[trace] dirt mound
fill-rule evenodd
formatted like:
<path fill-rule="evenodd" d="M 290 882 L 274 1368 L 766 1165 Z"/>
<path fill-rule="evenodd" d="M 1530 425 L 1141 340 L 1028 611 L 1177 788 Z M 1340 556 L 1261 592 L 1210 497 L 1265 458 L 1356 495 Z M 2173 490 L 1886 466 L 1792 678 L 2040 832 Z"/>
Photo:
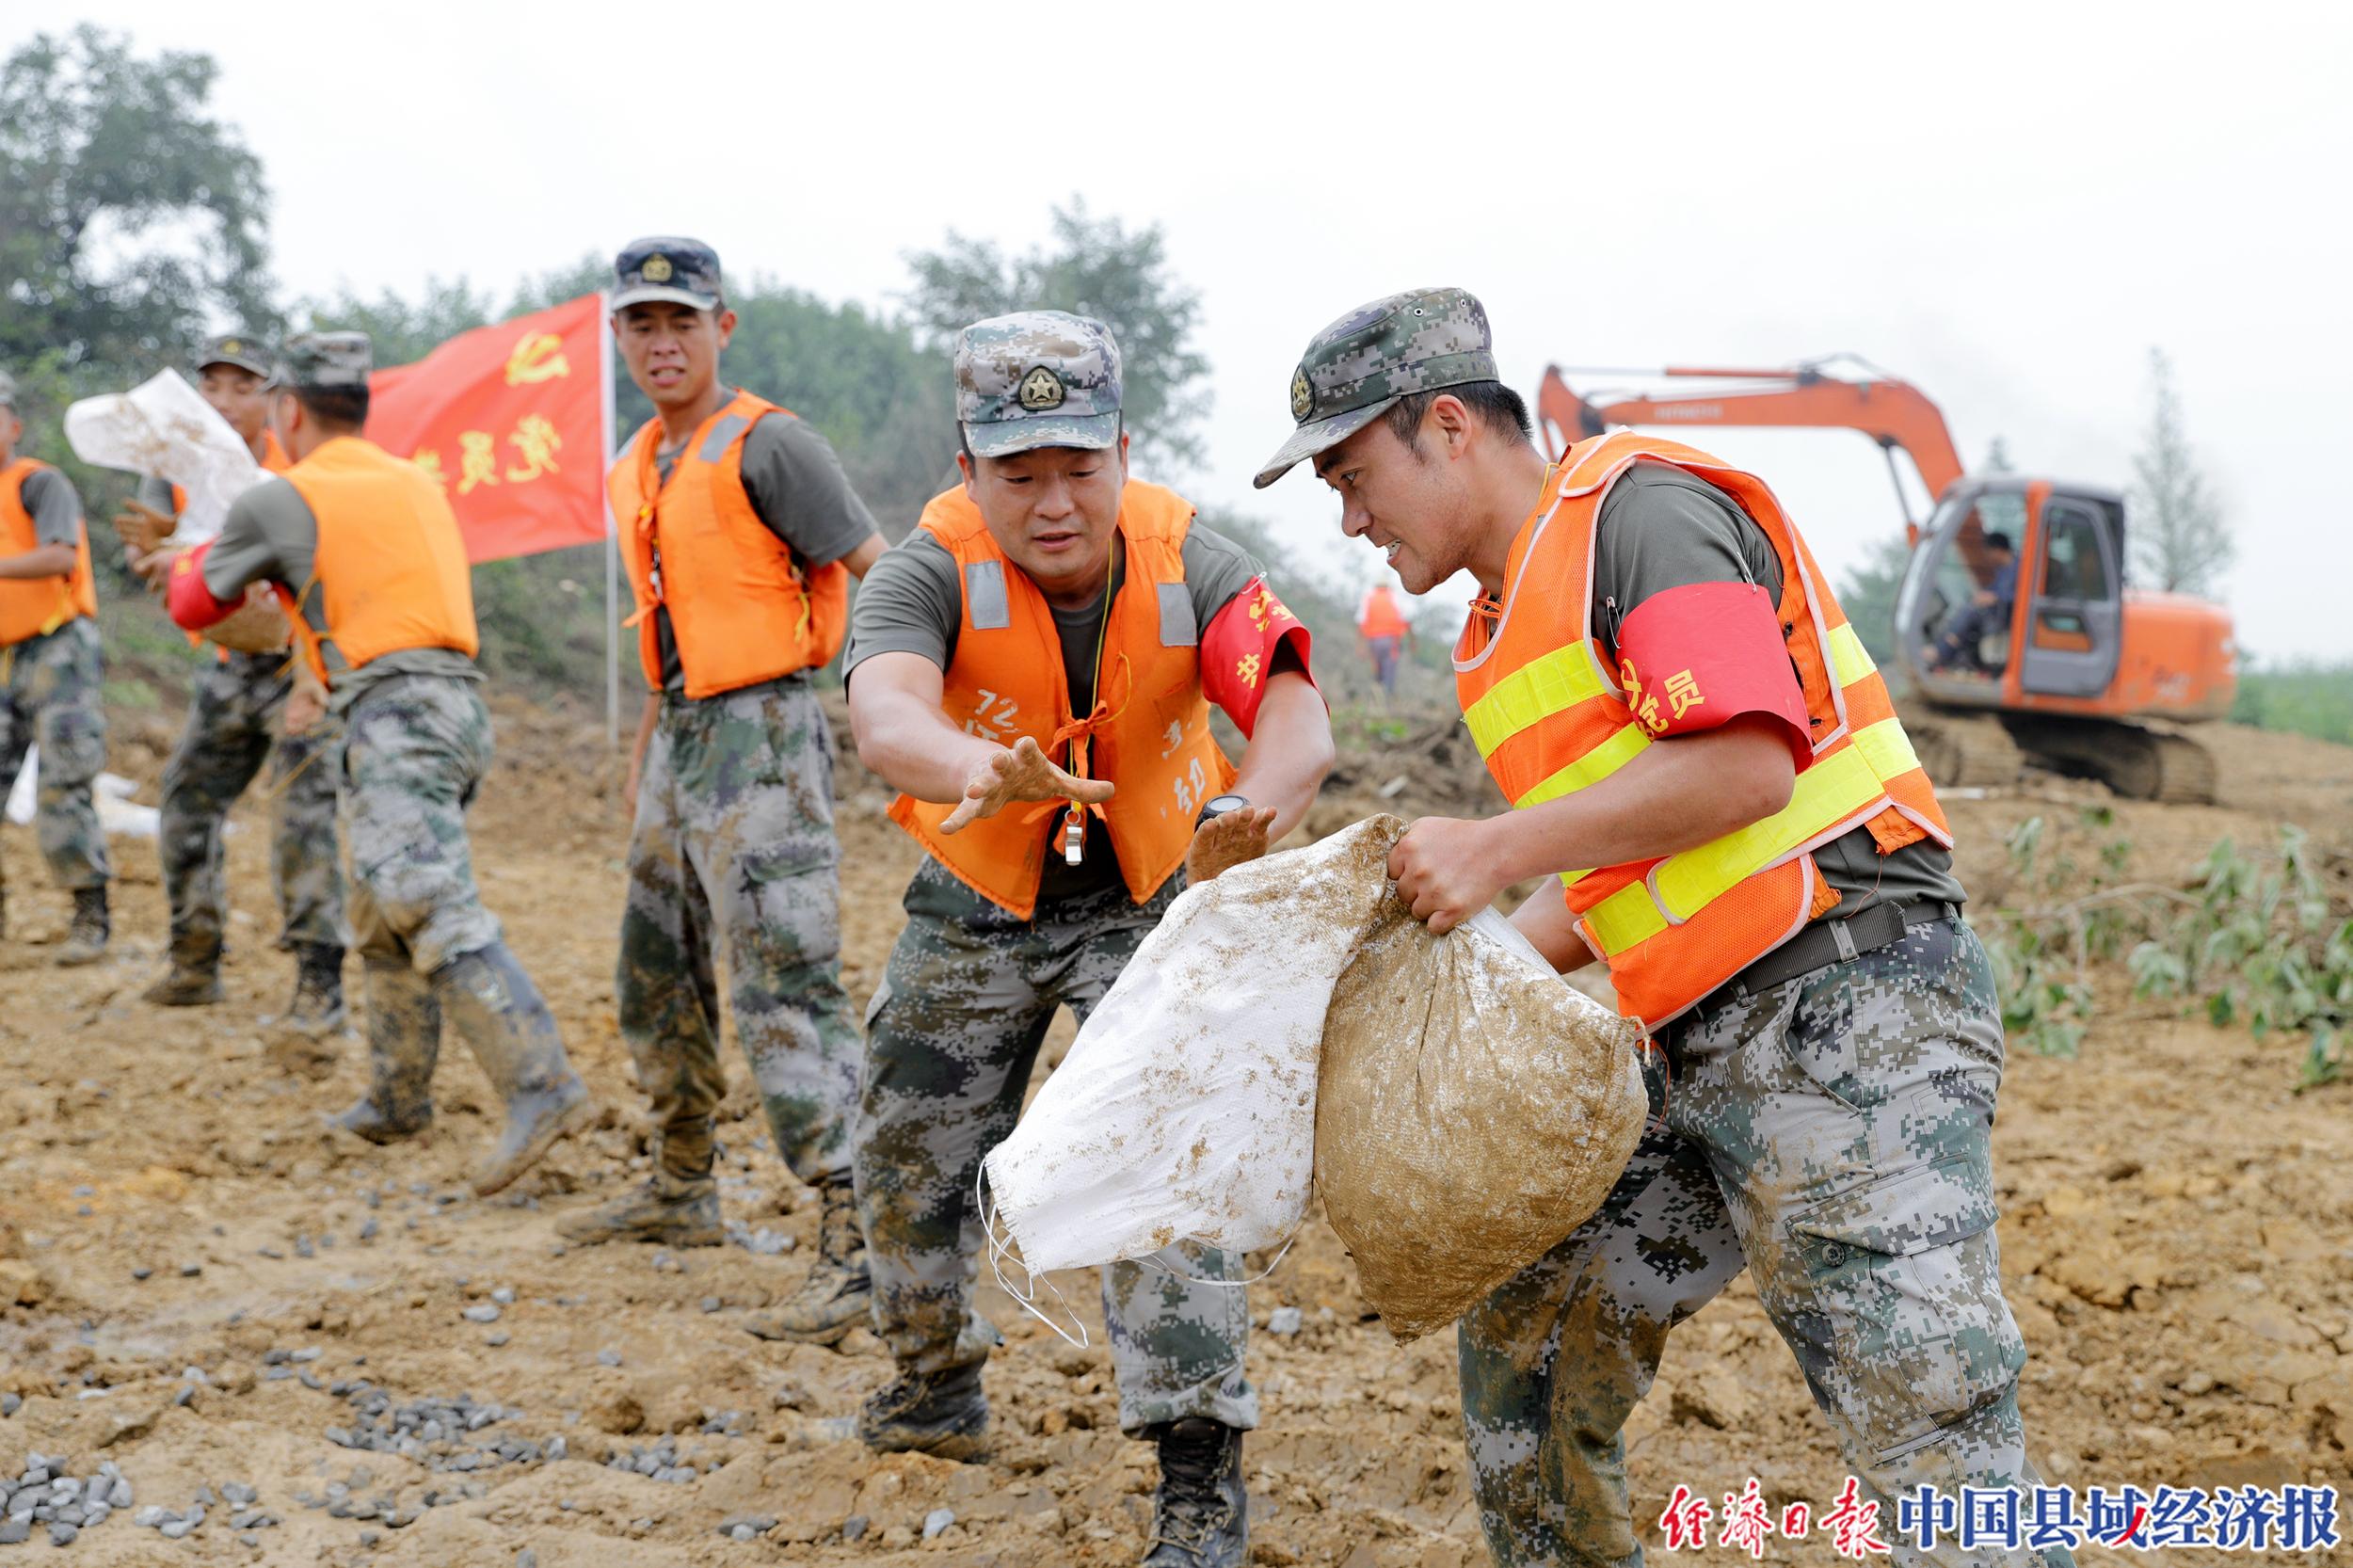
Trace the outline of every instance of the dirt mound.
<path fill-rule="evenodd" d="M 1152 1477 L 1148 1448 L 1119 1437 L 1107 1355 L 1061 1344 L 988 1286 L 981 1301 L 1012 1340 L 986 1373 L 999 1443 L 985 1464 L 871 1456 L 825 1431 L 887 1374 L 879 1345 L 859 1333 L 838 1352 L 757 1342 L 737 1322 L 797 1284 L 816 1220 L 765 1147 L 741 1070 L 729 1102 L 723 1196 L 739 1243 L 706 1251 L 566 1250 L 555 1220 L 633 1181 L 645 1164 L 635 1096 L 613 1021 L 612 967 L 626 820 L 595 712 L 529 710 L 500 697 L 501 760 L 475 817 L 481 881 L 609 1111 L 601 1126 L 493 1202 L 465 1196 L 462 1171 L 496 1125 L 490 1092 L 462 1052 L 444 1058 L 437 1127 L 417 1144 L 384 1151 L 327 1137 L 318 1121 L 360 1087 L 356 1041 L 319 1080 L 278 1071 L 252 1019 L 280 1004 L 291 970 L 271 949 L 264 812 L 248 800 L 229 851 L 235 904 L 226 1007 L 161 1013 L 136 999 L 160 958 L 166 917 L 150 848 L 123 845 L 117 954 L 97 968 L 59 972 L 39 962 L 66 908 L 40 882 L 27 834 L 7 831 L 17 942 L 0 952 L 0 1467 L 60 1454 L 80 1476 L 113 1459 L 144 1506 L 184 1511 L 209 1487 L 217 1506 L 176 1546 L 120 1511 L 58 1560 L 90 1563 L 508 1563 L 527 1545 L 540 1564 L 1129 1563 L 1141 1552 Z M 2054 1477 L 2080 1484 L 2335 1480 L 2353 1469 L 2353 1143 L 2345 1085 L 2293 1096 L 2294 1051 L 2130 1001 L 2104 980 L 2105 1008 L 2076 1062 L 2014 1056 L 1996 1132 L 2006 1274 L 2033 1353 L 2023 1394 L 2035 1456 Z M 1293 1307 L 1251 1347 L 1266 1423 L 1246 1448 L 1258 1563 L 1433 1568 L 1481 1561 L 1447 1336 L 1398 1348 L 1367 1311 L 1337 1241 L 1318 1223 L 1251 1297 L 1256 1320 Z M 1638 1514 L 1654 1521 L 1676 1483 L 1721 1496 L 1757 1475 L 1770 1499 L 1826 1502 L 1846 1470 L 1745 1279 L 1679 1333 L 1628 1437 Z M 2178 871 L 2225 833 L 2249 841 L 2293 818 L 2340 854 L 2353 841 L 2353 752 L 2220 728 L 2224 801 L 2212 808 L 2115 808 L 2137 866 Z M 1383 808 L 1469 814 L 1498 809 L 1457 722 L 1434 715 L 1355 732 L 1317 825 Z M 842 772 L 847 984 L 862 999 L 878 980 L 915 853 L 877 814 L 883 791 L 847 758 Z M 2041 780 L 2021 792 L 1952 803 L 1973 880 L 1999 874 L 2001 838 L 2025 816 L 2103 802 L 2096 787 Z M 153 778 L 168 728 L 126 722 L 114 766 Z M 223 1488 L 234 1481 L 280 1522 L 241 1529 Z M 1099 1336 L 1089 1279 L 1059 1281 Z M 1769 1561 L 1803 1557 L 1776 1538 Z"/>

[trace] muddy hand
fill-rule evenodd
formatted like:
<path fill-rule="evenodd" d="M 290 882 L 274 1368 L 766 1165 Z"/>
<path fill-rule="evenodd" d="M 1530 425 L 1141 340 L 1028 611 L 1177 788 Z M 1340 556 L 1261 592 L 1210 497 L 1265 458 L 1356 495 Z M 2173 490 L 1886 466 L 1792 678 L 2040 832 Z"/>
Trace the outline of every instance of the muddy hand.
<path fill-rule="evenodd" d="M 128 500 L 111 520 L 127 547 L 136 554 L 151 554 L 176 531 L 177 520 L 135 500 Z"/>
<path fill-rule="evenodd" d="M 281 713 L 281 728 L 287 737 L 298 737 L 305 734 L 325 716 L 328 695 L 307 666 L 297 661 L 293 686 Z"/>
<path fill-rule="evenodd" d="M 1032 738 L 1023 737 L 1012 748 L 997 750 L 971 769 L 961 804 L 939 824 L 942 834 L 955 833 L 974 821 L 994 816 L 1009 804 L 1070 799 L 1083 805 L 1097 805 L 1112 798 L 1115 788 L 1108 781 L 1082 779 L 1051 763 Z"/>
<path fill-rule="evenodd" d="M 1197 828 L 1187 852 L 1185 866 L 1188 886 L 1211 880 L 1225 870 L 1265 855 L 1275 812 L 1273 808 L 1246 808 L 1216 816 Z"/>

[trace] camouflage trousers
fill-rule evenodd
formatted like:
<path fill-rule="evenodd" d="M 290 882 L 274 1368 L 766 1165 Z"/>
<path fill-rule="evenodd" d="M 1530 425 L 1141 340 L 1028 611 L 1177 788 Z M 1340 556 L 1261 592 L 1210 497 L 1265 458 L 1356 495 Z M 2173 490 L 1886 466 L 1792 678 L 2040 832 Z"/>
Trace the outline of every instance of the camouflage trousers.
<path fill-rule="evenodd" d="M 2026 1353 L 2000 1283 L 1989 1137 L 2004 1055 L 1993 982 L 1983 949 L 1962 922 L 1915 925 L 1900 942 L 1680 1020 L 1666 1032 L 1666 1106 L 1596 1216 L 1462 1320 L 1458 1339 L 1465 1429 L 1483 1528 L 1497 1564 L 1641 1564 L 1643 1554 L 1631 1519 L 1621 1428 L 1655 1376 L 1667 1334 L 1749 1267 L 1767 1314 L 1793 1351 L 1864 1496 L 1881 1501 L 1880 1531 L 1898 1563 L 2029 1562 L 2073 1568 L 2068 1553 L 1961 1552 L 1948 1542 L 1926 1556 L 1896 1533 L 1893 1496 L 1921 1486 L 2033 1486 L 2015 1391 Z"/>
<path fill-rule="evenodd" d="M 229 809 L 267 763 L 272 814 L 271 877 L 283 920 L 277 946 L 283 951 L 301 943 L 344 948 L 342 876 L 337 861 L 335 725 L 324 718 L 303 736 L 284 736 L 279 725 L 292 682 L 287 655 L 233 653 L 204 664 L 194 684 L 187 720 L 163 775 L 158 852 L 170 911 L 171 948 L 174 955 L 206 967 L 219 961 L 227 905 L 222 831 Z"/>
<path fill-rule="evenodd" d="M 725 954 L 729 1011 L 781 1159 L 809 1185 L 846 1185 L 862 1050 L 840 972 L 839 845 L 833 830 L 832 736 L 811 683 L 794 678 L 696 700 L 664 696 L 643 766 L 632 838 L 616 978 L 619 1024 L 658 1130 L 661 1170 L 676 1179 L 703 1180 L 712 1173 L 713 1115 L 727 1087 L 719 1051 L 720 1004 L 713 960 Z"/>
<path fill-rule="evenodd" d="M 427 977 L 456 958 L 498 942 L 501 926 L 481 904 L 474 881 L 465 815 L 491 759 L 491 724 L 476 682 L 438 675 L 395 676 L 364 690 L 346 711 L 339 790 L 340 825 L 349 858 L 348 913 L 358 947 L 371 971 L 404 967 Z"/>
<path fill-rule="evenodd" d="M 36 837 L 56 886 L 71 890 L 103 888 L 112 878 L 107 849 L 95 807 L 92 786 L 104 764 L 106 728 L 102 697 L 103 663 L 96 621 L 79 616 L 57 630 L 0 648 L 0 798 L 14 784 L 31 746 L 39 745 Z"/>
<path fill-rule="evenodd" d="M 965 1332 L 982 1240 L 973 1190 L 981 1158 L 1016 1126 L 1030 1074 L 1056 1007 L 1066 1004 L 1082 1024 L 1181 888 L 1181 873 L 1141 907 L 1122 886 L 1041 906 L 1025 921 L 965 887 L 935 860 L 925 859 L 904 899 L 908 919 L 869 1009 L 866 1080 L 857 1129 L 856 1186 L 872 1273 L 877 1328 L 903 1369 L 931 1373 L 986 1358 L 988 1340 Z M 1196 1281 L 1238 1278 L 1238 1262 L 1218 1250 L 1183 1243 L 1149 1263 L 1116 1262 L 1103 1272 L 1103 1303 L 1119 1391 L 1121 1429 L 1133 1436 L 1153 1424 L 1202 1415 L 1241 1430 L 1257 1425 L 1258 1399 L 1243 1374 L 1249 1307 L 1241 1287 Z"/>

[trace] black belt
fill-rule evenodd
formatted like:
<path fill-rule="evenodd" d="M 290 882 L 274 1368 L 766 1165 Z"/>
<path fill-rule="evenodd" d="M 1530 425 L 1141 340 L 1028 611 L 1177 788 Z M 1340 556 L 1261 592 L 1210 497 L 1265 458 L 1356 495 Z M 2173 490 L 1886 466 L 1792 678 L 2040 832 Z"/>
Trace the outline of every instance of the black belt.
<path fill-rule="evenodd" d="M 1701 1001 L 1703 1010 L 1728 1001 L 1744 1002 L 1767 991 L 1836 963 L 1846 962 L 1900 940 L 1908 928 L 1961 918 L 1961 906 L 1945 900 L 1917 900 L 1907 903 L 1881 904 L 1850 918 L 1813 923 L 1788 941 L 1746 968 Z"/>

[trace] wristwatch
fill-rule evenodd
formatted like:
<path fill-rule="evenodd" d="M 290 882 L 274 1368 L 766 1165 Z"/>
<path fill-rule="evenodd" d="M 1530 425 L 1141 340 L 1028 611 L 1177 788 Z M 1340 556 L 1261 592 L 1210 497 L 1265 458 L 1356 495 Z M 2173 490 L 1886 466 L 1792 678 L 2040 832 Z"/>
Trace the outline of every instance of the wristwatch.
<path fill-rule="evenodd" d="M 1238 793 L 1225 793 L 1209 799 L 1204 806 L 1196 820 L 1196 829 L 1216 818 L 1237 810 L 1249 808 L 1251 803 L 1247 797 Z"/>

